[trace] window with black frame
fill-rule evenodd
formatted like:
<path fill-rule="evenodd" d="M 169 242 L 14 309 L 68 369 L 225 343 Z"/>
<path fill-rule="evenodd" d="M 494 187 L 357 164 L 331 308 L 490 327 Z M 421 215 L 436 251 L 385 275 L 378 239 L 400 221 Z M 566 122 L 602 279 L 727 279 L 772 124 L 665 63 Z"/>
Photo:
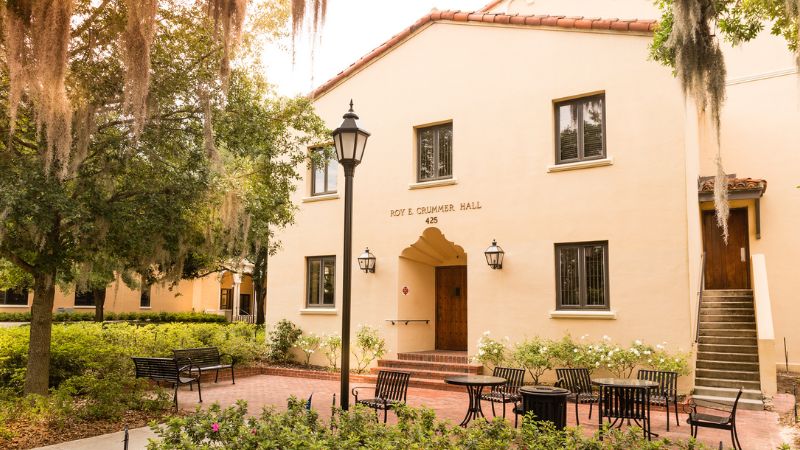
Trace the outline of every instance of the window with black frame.
<path fill-rule="evenodd" d="M 233 305 L 232 304 L 232 290 L 228 288 L 222 288 L 220 291 L 220 310 L 231 310 Z"/>
<path fill-rule="evenodd" d="M 151 285 L 143 285 L 140 294 L 140 308 L 151 308 Z"/>
<path fill-rule="evenodd" d="M 596 242 L 555 244 L 557 305 L 557 309 L 565 310 L 572 309 L 597 309 L 604 310 L 609 309 L 608 242 L 604 241 Z"/>
<path fill-rule="evenodd" d="M 0 305 L 19 306 L 28 306 L 28 290 L 24 288 L 15 288 L 17 289 L 0 290 Z"/>
<path fill-rule="evenodd" d="M 555 103 L 556 145 L 556 164 L 560 164 L 606 158 L 605 115 L 605 94 L 599 94 Z"/>
<path fill-rule="evenodd" d="M 453 147 L 452 143 L 453 139 L 452 123 L 445 124 L 421 128 L 417 128 L 417 181 L 421 182 L 452 178 L 453 174 L 452 159 L 453 161 Z"/>
<path fill-rule="evenodd" d="M 331 148 L 313 148 L 312 151 L 320 155 L 324 162 L 320 164 L 312 160 L 312 169 L 311 192 L 312 196 L 332 194 L 337 193 L 337 185 L 338 163 Z M 326 152 L 332 153 L 329 155 L 325 155 Z"/>
<path fill-rule="evenodd" d="M 335 256 L 323 256 L 321 257 L 307 257 L 307 293 L 306 306 L 310 308 L 317 307 L 333 307 L 335 304 Z"/>
<path fill-rule="evenodd" d="M 93 291 L 89 290 L 90 291 L 75 291 L 75 297 L 74 306 L 95 306 L 94 295 Z"/>

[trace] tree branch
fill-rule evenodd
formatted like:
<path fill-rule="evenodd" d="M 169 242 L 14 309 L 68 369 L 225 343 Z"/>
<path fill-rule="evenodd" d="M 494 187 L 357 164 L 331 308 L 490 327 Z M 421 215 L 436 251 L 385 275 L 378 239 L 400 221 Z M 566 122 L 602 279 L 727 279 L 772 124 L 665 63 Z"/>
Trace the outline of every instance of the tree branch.
<path fill-rule="evenodd" d="M 4 248 L 0 248 L 0 256 L 10 261 L 19 267 L 32 275 L 36 274 L 36 267 L 33 265 L 25 261 L 20 257 Z"/>

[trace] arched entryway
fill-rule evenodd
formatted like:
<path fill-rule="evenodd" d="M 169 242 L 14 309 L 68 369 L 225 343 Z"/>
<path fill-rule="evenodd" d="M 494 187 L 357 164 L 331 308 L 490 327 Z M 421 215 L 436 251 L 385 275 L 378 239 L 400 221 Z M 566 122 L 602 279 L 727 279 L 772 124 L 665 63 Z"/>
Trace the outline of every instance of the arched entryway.
<path fill-rule="evenodd" d="M 398 318 L 429 319 L 427 326 L 415 327 L 403 327 L 398 330 L 398 351 L 441 350 L 467 350 L 467 256 L 463 248 L 448 240 L 438 228 L 432 227 L 424 230 L 417 240 L 401 252 L 398 267 L 398 282 L 400 286 L 400 298 L 398 302 Z"/>

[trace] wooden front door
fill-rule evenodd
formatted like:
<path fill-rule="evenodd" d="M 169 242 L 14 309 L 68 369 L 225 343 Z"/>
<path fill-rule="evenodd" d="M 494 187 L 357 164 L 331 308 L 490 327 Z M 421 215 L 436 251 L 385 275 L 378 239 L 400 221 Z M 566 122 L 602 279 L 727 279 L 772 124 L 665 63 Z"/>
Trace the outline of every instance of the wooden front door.
<path fill-rule="evenodd" d="M 437 350 L 454 350 L 463 351 L 467 350 L 467 275 L 466 266 L 454 266 L 450 267 L 436 267 L 436 320 L 435 329 Z"/>
<path fill-rule="evenodd" d="M 703 211 L 703 246 L 706 257 L 705 264 L 705 289 L 750 289 L 750 281 L 748 217 L 746 208 L 730 209 L 729 224 L 729 236 L 727 245 L 724 241 L 721 230 L 717 225 L 715 211 Z"/>

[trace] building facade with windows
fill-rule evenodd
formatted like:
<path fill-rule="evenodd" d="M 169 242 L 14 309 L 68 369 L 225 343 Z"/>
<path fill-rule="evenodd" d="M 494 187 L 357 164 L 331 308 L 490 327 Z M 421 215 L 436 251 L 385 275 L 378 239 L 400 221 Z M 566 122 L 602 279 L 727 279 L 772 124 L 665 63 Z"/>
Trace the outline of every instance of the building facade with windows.
<path fill-rule="evenodd" d="M 183 280 L 174 286 L 155 284 L 137 289 L 132 289 L 119 280 L 106 288 L 104 312 L 201 312 L 225 315 L 232 319 L 237 315 L 239 319 L 246 320 L 255 314 L 255 299 L 252 278 L 246 273 L 239 274 L 226 271 L 191 280 Z M 54 312 L 95 312 L 95 293 L 91 291 L 82 292 L 75 289 L 64 289 L 56 288 Z M 33 291 L 17 289 L 13 290 L 0 291 L 0 312 L 28 312 L 33 299 Z"/>
<path fill-rule="evenodd" d="M 714 175 L 714 151 L 705 119 L 697 116 L 670 70 L 647 59 L 655 20 L 584 19 L 579 17 L 659 17 L 648 2 L 503 1 L 474 13 L 433 11 L 312 93 L 318 115 L 335 129 L 352 98 L 363 125 L 372 133 L 354 179 L 353 253 L 367 247 L 376 257 L 375 273 L 361 273 L 353 260 L 352 323 L 377 326 L 392 353 L 434 350 L 475 351 L 484 331 L 512 343 L 528 337 L 608 336 L 625 345 L 639 338 L 652 343 L 666 342 L 671 350 L 693 351 L 701 363 L 725 337 L 708 344 L 697 338 L 697 324 L 717 320 L 698 309 L 698 289 L 718 272 L 715 290 L 749 290 L 755 297 L 758 332 L 743 345 L 759 347 L 752 390 L 773 393 L 778 340 L 784 335 L 800 339 L 787 319 L 766 309 L 800 312 L 793 303 L 791 252 L 800 250 L 791 228 L 800 213 L 800 179 L 777 159 L 800 168 L 796 144 L 780 136 L 780 127 L 798 123 L 796 69 L 784 42 L 760 38 L 746 50 L 728 50 L 730 83 L 722 130 L 723 159 L 730 174 L 731 234 L 728 245 L 719 245 L 718 230 L 708 218 L 708 175 Z M 311 166 L 296 191 L 297 222 L 279 233 L 283 249 L 270 261 L 267 322 L 287 318 L 316 334 L 341 332 L 343 177 L 332 183 L 333 162 L 323 169 Z M 682 391 L 717 377 L 718 367 L 699 367 L 695 377 L 684 377 Z M 495 239 L 505 252 L 501 269 L 489 268 L 483 254 Z M 764 292 L 766 257 L 770 268 L 768 293 Z M 764 100 L 782 91 L 778 104 Z M 772 201 L 773 178 L 779 185 Z M 769 158 L 760 153 L 769 144 Z"/>

